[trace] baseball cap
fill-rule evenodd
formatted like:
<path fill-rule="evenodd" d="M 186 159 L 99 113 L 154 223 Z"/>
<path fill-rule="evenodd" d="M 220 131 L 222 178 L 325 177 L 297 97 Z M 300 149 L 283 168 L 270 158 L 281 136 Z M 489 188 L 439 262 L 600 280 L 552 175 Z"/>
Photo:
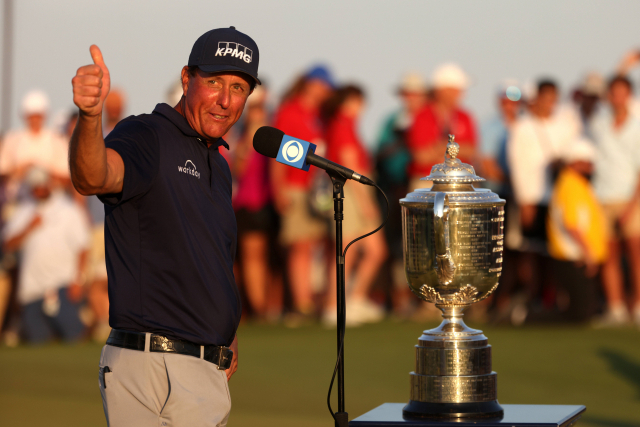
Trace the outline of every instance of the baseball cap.
<path fill-rule="evenodd" d="M 435 89 L 444 88 L 454 88 L 464 90 L 469 86 L 470 82 L 468 77 L 464 71 L 456 64 L 452 63 L 446 63 L 437 67 L 433 73 L 432 80 L 432 85 Z"/>
<path fill-rule="evenodd" d="M 21 107 L 23 115 L 47 114 L 49 107 L 49 100 L 46 94 L 39 90 L 32 90 L 26 94 L 22 101 Z"/>
<path fill-rule="evenodd" d="M 188 60 L 188 66 L 196 66 L 204 72 L 213 73 L 228 71 L 240 72 L 249 75 L 258 84 L 262 84 L 258 78 L 259 51 L 256 43 L 247 35 L 236 30 L 234 26 L 210 30 L 198 38 L 194 44 Z"/>
<path fill-rule="evenodd" d="M 412 71 L 405 74 L 402 79 L 398 88 L 398 92 L 403 93 L 427 93 L 427 85 L 425 80 L 418 72 Z"/>
<path fill-rule="evenodd" d="M 512 101 L 520 101 L 523 97 L 522 91 L 518 81 L 514 79 L 506 79 L 498 86 L 497 93 L 498 97 L 503 99 L 506 98 Z"/>
<path fill-rule="evenodd" d="M 580 87 L 581 92 L 585 95 L 595 96 L 602 97 L 606 90 L 606 83 L 604 77 L 600 73 L 596 72 L 589 72 L 584 78 Z"/>
<path fill-rule="evenodd" d="M 324 82 L 333 89 L 336 87 L 335 82 L 329 70 L 326 66 L 322 65 L 316 65 L 307 72 L 304 77 L 308 80 L 316 79 Z"/>
<path fill-rule="evenodd" d="M 596 159 L 597 153 L 595 146 L 589 141 L 584 138 L 579 138 L 572 143 L 566 148 L 563 156 L 562 156 L 565 161 L 569 163 L 579 161 L 592 162 Z"/>

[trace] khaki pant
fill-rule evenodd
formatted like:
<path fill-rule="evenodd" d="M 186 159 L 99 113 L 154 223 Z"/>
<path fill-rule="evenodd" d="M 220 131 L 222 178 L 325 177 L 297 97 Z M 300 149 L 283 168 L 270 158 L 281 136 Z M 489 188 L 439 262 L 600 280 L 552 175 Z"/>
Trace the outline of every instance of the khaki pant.
<path fill-rule="evenodd" d="M 231 407 L 231 403 L 225 370 L 220 370 L 212 363 L 192 356 L 166 353 L 149 352 L 149 334 L 147 334 L 146 351 L 131 350 L 107 345 L 103 348 L 100 361 L 99 384 L 108 427 L 188 427 L 201 426 L 222 427 L 226 426 Z"/>

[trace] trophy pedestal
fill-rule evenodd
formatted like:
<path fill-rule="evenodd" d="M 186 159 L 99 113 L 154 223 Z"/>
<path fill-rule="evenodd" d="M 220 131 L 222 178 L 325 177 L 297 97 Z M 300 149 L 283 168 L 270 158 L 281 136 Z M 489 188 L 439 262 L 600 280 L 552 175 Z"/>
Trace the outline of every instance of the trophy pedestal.
<path fill-rule="evenodd" d="M 415 371 L 410 374 L 411 382 L 410 401 L 403 410 L 403 416 L 407 419 L 498 419 L 503 416 L 503 410 L 497 400 L 497 374 L 492 371 L 491 347 L 482 332 L 467 327 L 462 320 L 462 313 L 466 306 L 438 306 L 443 312 L 444 319 L 440 327 L 423 332 L 416 347 L 416 360 Z"/>
<path fill-rule="evenodd" d="M 349 422 L 349 427 L 390 427 L 394 426 L 407 427 L 442 427 L 446 426 L 467 427 L 475 426 L 494 427 L 567 427 L 574 425 L 586 409 L 583 405 L 502 405 L 505 415 L 499 420 L 475 419 L 459 419 L 450 421 L 429 419 L 417 420 L 404 420 L 403 415 L 403 408 L 406 404 L 398 403 L 386 403 Z"/>

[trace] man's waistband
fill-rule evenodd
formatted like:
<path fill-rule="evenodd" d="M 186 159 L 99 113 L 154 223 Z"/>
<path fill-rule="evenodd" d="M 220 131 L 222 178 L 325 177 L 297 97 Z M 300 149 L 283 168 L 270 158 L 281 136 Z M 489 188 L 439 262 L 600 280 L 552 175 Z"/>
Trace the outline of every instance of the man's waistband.
<path fill-rule="evenodd" d="M 134 332 L 122 330 L 112 329 L 106 343 L 108 345 L 134 350 L 142 351 L 172 353 L 192 356 L 203 359 L 218 366 L 219 371 L 229 369 L 234 352 L 227 347 L 211 345 L 200 345 L 187 341 L 168 338 L 160 335 L 149 333 Z"/>

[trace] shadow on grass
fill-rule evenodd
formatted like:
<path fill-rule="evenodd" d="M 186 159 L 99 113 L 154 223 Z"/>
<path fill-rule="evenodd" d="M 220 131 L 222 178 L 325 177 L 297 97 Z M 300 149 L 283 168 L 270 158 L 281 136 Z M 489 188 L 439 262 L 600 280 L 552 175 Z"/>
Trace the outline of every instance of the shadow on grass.
<path fill-rule="evenodd" d="M 637 362 L 630 359 L 626 356 L 620 353 L 610 349 L 600 349 L 598 354 L 607 361 L 612 371 L 622 377 L 626 381 L 635 386 L 637 390 L 637 394 L 636 398 L 640 400 L 640 363 Z"/>
<path fill-rule="evenodd" d="M 605 418 L 584 416 L 580 419 L 585 422 L 596 426 L 611 427 L 638 427 L 638 422 L 624 421 L 614 420 Z M 580 423 L 577 424 L 580 425 Z"/>

